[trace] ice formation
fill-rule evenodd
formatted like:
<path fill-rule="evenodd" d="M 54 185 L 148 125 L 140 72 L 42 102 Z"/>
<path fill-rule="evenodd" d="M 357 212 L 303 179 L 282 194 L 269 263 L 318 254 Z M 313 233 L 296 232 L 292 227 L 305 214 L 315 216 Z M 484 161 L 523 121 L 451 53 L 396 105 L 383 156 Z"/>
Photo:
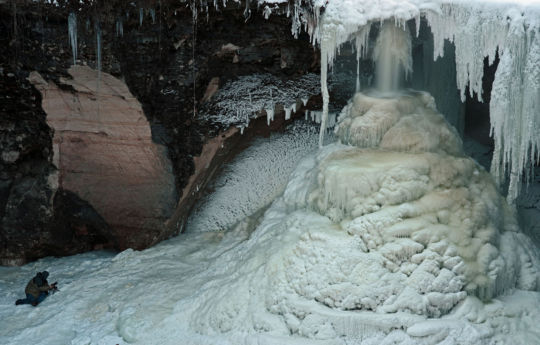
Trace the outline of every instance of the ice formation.
<path fill-rule="evenodd" d="M 68 21 L 68 32 L 70 45 L 72 49 L 73 63 L 75 65 L 76 65 L 77 53 L 77 19 L 75 13 L 73 13 L 73 12 L 69 14 Z"/>
<path fill-rule="evenodd" d="M 394 329 L 406 328 L 428 317 L 440 317 L 449 313 L 458 305 L 471 303 L 471 298 L 489 300 L 512 289 L 537 290 L 540 285 L 539 258 L 536 248 L 519 230 L 514 217 L 504 198 L 500 196 L 490 175 L 473 160 L 463 155 L 459 136 L 436 111 L 433 98 L 425 93 L 411 91 L 392 98 L 381 98 L 358 93 L 341 113 L 335 132 L 342 143 L 327 145 L 315 155 L 306 157 L 294 171 L 284 192 L 255 223 L 261 223 L 235 249 L 223 254 L 210 266 L 215 278 L 198 290 L 197 296 L 179 306 L 188 314 L 180 319 L 201 335 L 260 333 L 325 340 L 382 332 L 387 334 Z M 434 332 L 425 325 L 410 329 L 414 336 Z M 235 231 L 243 230 L 246 225 L 239 224 Z"/>
<path fill-rule="evenodd" d="M 537 134 L 540 130 L 540 48 L 540 3 L 530 0 L 471 1 L 413 0 L 391 1 L 351 0 L 322 1 L 316 0 L 308 6 L 294 6 L 293 29 L 297 34 L 302 28 L 310 34 L 314 42 L 321 45 L 321 90 L 323 97 L 322 128 L 325 128 L 329 98 L 326 84 L 328 71 L 342 43 L 350 41 L 356 45 L 358 51 L 366 51 L 366 38 L 372 24 L 392 19 L 400 28 L 409 20 L 415 20 L 418 35 L 421 17 L 425 18 L 434 36 L 434 58 L 444 54 L 444 41 L 449 39 L 455 46 L 457 82 L 463 100 L 468 87 L 470 94 L 482 99 L 482 82 L 484 58 L 488 57 L 491 64 L 498 53 L 501 60 L 494 82 L 490 113 L 495 149 L 491 170 L 498 182 L 502 182 L 509 171 L 510 181 L 508 200 L 511 204 L 518 194 L 524 170 L 540 156 L 540 138 Z M 324 133 L 321 129 L 321 142 Z"/>
<path fill-rule="evenodd" d="M 98 73 L 98 83 L 99 83 L 101 79 L 102 63 L 102 38 L 101 27 L 98 21 L 95 25 L 96 39 L 96 66 Z M 98 92 L 99 90 L 99 84 L 98 86 Z"/>
<path fill-rule="evenodd" d="M 119 37 L 123 37 L 124 34 L 123 29 L 123 23 L 122 18 L 118 18 L 116 22 L 116 36 Z"/>
<path fill-rule="evenodd" d="M 296 123 L 288 128 L 285 133 L 276 133 L 267 139 L 263 138 L 257 139 L 230 164 L 224 167 L 222 175 L 208 187 L 213 192 L 205 196 L 189 217 L 186 229 L 187 232 L 196 231 L 224 231 L 247 217 L 269 206 L 273 200 L 282 194 L 287 184 L 289 175 L 294 169 L 299 160 L 316 149 L 318 136 L 315 126 L 307 123 Z M 233 194 L 237 196 L 232 200 L 229 196 Z"/>
<path fill-rule="evenodd" d="M 411 91 L 392 98 L 381 98 L 358 93 L 342 112 L 335 131 L 342 144 L 326 145 L 318 154 L 304 159 L 292 175 L 282 197 L 277 199 L 265 213 L 255 231 L 233 251 L 221 257 L 219 266 L 214 267 L 220 279 L 199 290 L 196 305 L 182 305 L 190 310 L 189 325 L 200 333 L 265 332 L 319 339 L 332 339 L 342 336 L 350 336 L 351 328 L 385 329 L 385 324 L 371 325 L 359 311 L 373 311 L 374 315 L 404 313 L 411 317 L 439 317 L 448 313 L 470 295 L 487 301 L 511 289 L 536 290 L 540 287 L 539 257 L 536 248 L 519 230 L 513 213 L 499 193 L 490 175 L 474 161 L 463 154 L 458 134 L 436 110 L 433 98 L 427 93 Z M 389 328 L 405 327 L 398 322 Z"/>
<path fill-rule="evenodd" d="M 207 120 L 229 126 L 234 125 L 241 128 L 247 127 L 251 119 L 256 118 L 263 109 L 266 113 L 268 123 L 272 122 L 275 112 L 275 107 L 279 105 L 283 106 L 287 119 L 296 111 L 296 103 L 303 99 L 307 99 L 319 92 L 319 84 L 318 77 L 314 74 L 308 74 L 301 77 L 284 81 L 269 74 L 241 76 L 235 81 L 226 84 L 213 96 L 211 101 L 201 110 L 202 116 Z"/>

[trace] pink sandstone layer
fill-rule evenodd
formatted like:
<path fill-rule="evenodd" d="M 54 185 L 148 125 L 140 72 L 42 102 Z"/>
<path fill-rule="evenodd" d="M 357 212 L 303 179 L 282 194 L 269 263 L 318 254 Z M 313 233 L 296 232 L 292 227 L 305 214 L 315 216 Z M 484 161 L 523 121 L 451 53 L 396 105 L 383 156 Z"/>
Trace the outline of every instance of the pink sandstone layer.
<path fill-rule="evenodd" d="M 75 66 L 68 69 L 72 79 L 61 80 L 64 84 L 71 85 L 76 92 L 62 90 L 52 82 L 48 84 L 36 71 L 28 77 L 43 95 L 42 105 L 47 115 L 47 123 L 55 131 L 53 140 L 54 162 L 59 171 L 59 187 L 76 193 L 83 199 L 89 202 L 111 227 L 119 249 L 132 248 L 144 248 L 164 238 L 163 232 L 171 232 L 165 225 L 175 208 L 175 188 L 171 165 L 164 147 L 152 142 L 150 126 L 143 113 L 141 106 L 123 82 L 104 72 L 98 80 L 98 72 L 86 66 Z"/>

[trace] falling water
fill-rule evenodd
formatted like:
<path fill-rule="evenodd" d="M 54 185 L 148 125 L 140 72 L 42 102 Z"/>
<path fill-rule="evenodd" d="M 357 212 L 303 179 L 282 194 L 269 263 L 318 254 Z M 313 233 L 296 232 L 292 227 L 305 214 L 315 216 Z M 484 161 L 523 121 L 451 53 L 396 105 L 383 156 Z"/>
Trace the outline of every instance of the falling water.
<path fill-rule="evenodd" d="M 406 28 L 397 27 L 392 21 L 385 21 L 381 27 L 374 51 L 373 55 L 373 59 L 376 63 L 376 88 L 383 92 L 389 92 L 398 90 L 403 73 L 406 79 L 408 75 L 412 70 L 412 65 L 411 42 L 410 34 Z"/>
<path fill-rule="evenodd" d="M 68 21 L 68 31 L 70 44 L 72 49 L 73 62 L 74 66 L 76 64 L 77 54 L 77 21 L 76 16 L 73 12 L 69 14 Z"/>

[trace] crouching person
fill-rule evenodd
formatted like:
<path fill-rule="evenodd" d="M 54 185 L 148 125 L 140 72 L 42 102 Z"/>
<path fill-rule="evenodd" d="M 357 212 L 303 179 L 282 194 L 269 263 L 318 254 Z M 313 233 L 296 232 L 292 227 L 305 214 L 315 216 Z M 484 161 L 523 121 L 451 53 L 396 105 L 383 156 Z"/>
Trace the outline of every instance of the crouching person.
<path fill-rule="evenodd" d="M 15 304 L 17 305 L 24 304 L 31 304 L 32 306 L 36 306 L 44 300 L 47 296 L 49 291 L 56 288 L 55 283 L 51 285 L 48 284 L 47 279 L 49 274 L 46 270 L 42 272 L 38 272 L 35 277 L 30 280 L 25 289 L 26 298 L 17 300 Z"/>

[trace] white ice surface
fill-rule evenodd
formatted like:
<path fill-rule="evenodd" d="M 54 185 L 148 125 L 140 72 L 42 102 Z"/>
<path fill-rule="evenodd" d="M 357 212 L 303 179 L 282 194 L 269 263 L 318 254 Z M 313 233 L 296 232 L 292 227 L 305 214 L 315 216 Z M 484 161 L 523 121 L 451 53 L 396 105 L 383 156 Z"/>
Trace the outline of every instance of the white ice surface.
<path fill-rule="evenodd" d="M 208 104 L 207 108 L 202 110 L 202 117 L 207 120 L 218 123 L 225 127 L 233 125 L 242 128 L 247 127 L 251 119 L 256 118 L 262 110 L 266 110 L 268 124 L 274 120 L 274 114 L 278 105 L 284 108 L 290 118 L 291 111 L 296 111 L 296 103 L 303 99 L 307 99 L 319 92 L 319 77 L 314 74 L 307 74 L 297 78 L 292 78 L 285 81 L 270 74 L 256 74 L 247 76 L 241 76 L 236 80 L 228 83 L 219 89 Z"/>
<path fill-rule="evenodd" d="M 361 147 L 333 144 L 299 161 L 282 196 L 277 198 L 262 216 L 249 217 L 226 232 L 196 232 L 182 235 L 141 252 L 128 250 L 116 255 L 97 252 L 59 259 L 46 258 L 19 268 L 0 268 L 0 344 L 7 344 L 231 344 L 365 344 L 536 344 L 539 336 L 537 325 L 540 320 L 540 293 L 527 290 L 538 288 L 538 251 L 518 230 L 488 174 L 471 160 L 459 154 L 459 141 L 438 142 L 420 134 L 427 128 L 452 136 L 427 94 L 402 95 L 399 102 L 357 96 L 343 112 L 336 131 L 343 141 L 353 137 L 343 129 L 348 119 L 360 119 L 373 108 L 386 111 L 400 111 L 393 124 L 380 127 L 363 122 L 355 133 L 400 131 L 403 137 L 416 140 L 388 141 L 383 135 L 365 143 L 355 140 Z M 51 281 L 58 280 L 60 290 L 37 307 L 13 305 L 16 298 L 20 298 L 27 280 L 40 270 L 49 270 Z M 474 296 L 488 297 L 502 293 L 486 304 Z M 411 126 L 411 119 L 425 121 L 421 126 Z M 253 232 L 249 224 L 259 224 Z"/>
<path fill-rule="evenodd" d="M 282 194 L 287 184 L 290 173 L 294 170 L 300 159 L 317 148 L 318 131 L 314 125 L 306 122 L 299 122 L 288 127 L 285 132 L 272 134 L 270 138 L 259 138 L 230 163 L 224 166 L 222 174 L 208 187 L 212 192 L 204 197 L 196 206 L 188 220 L 186 231 L 220 231 L 225 230 L 248 216 L 266 207 L 277 197 Z M 260 157 L 265 157 L 264 161 Z M 235 198 L 230 197 L 235 194 Z"/>

